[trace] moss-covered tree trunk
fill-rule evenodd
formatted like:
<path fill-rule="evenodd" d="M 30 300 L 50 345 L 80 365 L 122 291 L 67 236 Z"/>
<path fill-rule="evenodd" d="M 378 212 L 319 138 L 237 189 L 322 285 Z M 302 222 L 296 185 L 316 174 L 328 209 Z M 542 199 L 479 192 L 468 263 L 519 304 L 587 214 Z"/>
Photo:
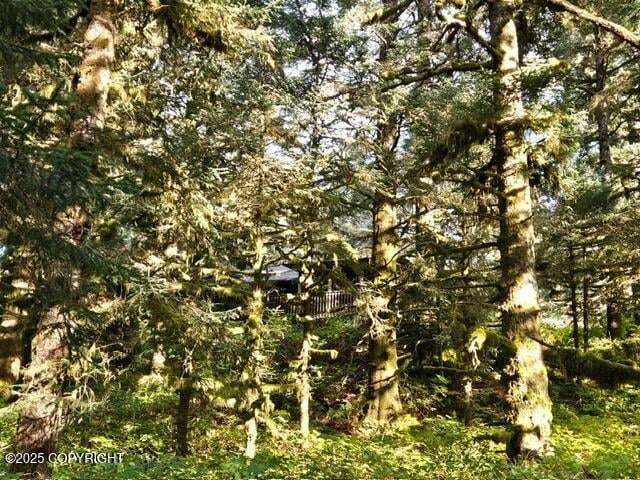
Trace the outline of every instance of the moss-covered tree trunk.
<path fill-rule="evenodd" d="M 398 317 L 395 303 L 396 259 L 398 252 L 398 237 L 396 232 L 397 214 L 394 200 L 388 196 L 389 192 L 377 193 L 374 206 L 373 237 L 373 265 L 375 273 L 375 285 L 378 298 L 375 308 L 375 318 L 370 319 L 368 403 L 366 419 L 387 422 L 401 411 L 399 392 L 396 336 Z M 381 130 L 381 136 L 392 133 Z"/>
<path fill-rule="evenodd" d="M 297 313 L 297 319 L 303 326 L 301 349 L 297 361 L 293 363 L 297 369 L 297 391 L 300 409 L 300 431 L 307 440 L 310 429 L 310 403 L 312 395 L 310 369 L 312 360 L 318 356 L 325 356 L 332 359 L 337 358 L 338 352 L 334 350 L 315 349 L 313 345 L 316 338 L 314 334 L 315 319 L 312 315 L 314 299 L 312 290 L 315 286 L 314 275 L 314 269 L 307 264 L 303 262 L 299 279 L 301 290 L 299 309 Z M 310 445 L 305 440 L 305 446 Z M 310 252 L 306 256 L 311 257 Z"/>
<path fill-rule="evenodd" d="M 84 36 L 85 45 L 83 58 L 80 66 L 77 92 L 80 99 L 79 114 L 74 126 L 74 131 L 71 138 L 71 144 L 74 148 L 85 149 L 91 148 L 97 144 L 99 134 L 105 127 L 109 86 L 115 54 L 115 26 L 114 22 L 115 10 L 115 0 L 91 0 L 89 23 Z"/>
<path fill-rule="evenodd" d="M 602 182 L 606 184 L 611 184 L 611 175 L 612 157 L 609 124 L 609 115 L 606 97 L 603 93 L 605 89 L 608 75 L 608 47 L 604 30 L 596 27 L 595 62 L 595 68 L 594 115 L 597 126 L 597 131 L 600 173 Z M 606 333 L 611 339 L 620 338 L 621 312 L 614 292 L 606 301 Z M 622 294 L 617 292 L 618 296 Z"/>
<path fill-rule="evenodd" d="M 507 385 L 507 400 L 509 408 L 510 437 L 507 443 L 507 454 L 512 461 L 541 455 L 546 450 L 551 432 L 551 402 L 549 397 L 547 372 L 542 355 L 542 346 L 534 339 L 539 338 L 539 315 L 538 292 L 535 268 L 535 240 L 532 216 L 532 205 L 525 139 L 525 119 L 521 86 L 521 76 L 516 18 L 522 2 L 515 0 L 497 0 L 489 4 L 491 39 L 495 50 L 494 61 L 496 78 L 494 95 L 496 119 L 495 155 L 500 183 L 499 209 L 501 214 L 499 243 L 501 256 L 502 322 L 503 331 L 516 348 L 510 353 L 503 375 Z"/>
<path fill-rule="evenodd" d="M 67 326 L 57 308 L 49 308 L 38 323 L 38 329 L 32 343 L 31 362 L 24 371 L 23 380 L 28 387 L 21 401 L 22 406 L 18 422 L 14 445 L 14 452 L 25 454 L 42 454 L 43 462 L 15 463 L 10 466 L 13 473 L 23 473 L 35 478 L 48 478 L 52 470 L 46 460 L 49 454 L 55 452 L 58 436 L 63 424 L 63 410 L 61 392 L 64 381 L 64 369 L 62 364 L 68 355 Z"/>
<path fill-rule="evenodd" d="M 477 310 L 473 308 L 473 299 L 471 293 L 471 283 L 469 279 L 469 273 L 471 262 L 471 258 L 470 253 L 466 252 L 462 254 L 461 263 L 461 275 L 464 288 L 462 298 L 462 304 L 460 308 L 462 328 L 461 336 L 463 348 L 461 358 L 467 372 L 473 372 L 478 366 L 478 360 L 476 348 L 473 342 L 472 335 L 479 323 Z M 466 373 L 460 376 L 459 383 L 461 394 L 459 408 L 465 426 L 471 426 L 473 421 L 474 411 L 474 394 L 473 387 L 474 377 L 473 373 Z M 467 218 L 463 217 L 462 225 L 463 235 L 467 235 Z"/>
<path fill-rule="evenodd" d="M 47 454 L 55 451 L 57 438 L 63 423 L 63 416 L 61 382 L 56 383 L 54 379 L 66 376 L 61 362 L 69 346 L 68 327 L 64 325 L 58 307 L 51 307 L 37 326 L 37 333 L 33 339 L 31 361 L 24 378 L 29 387 L 26 397 L 22 399 L 23 406 L 20 414 L 14 446 L 16 452 L 41 452 Z M 114 54 L 114 26 L 115 2 L 111 0 L 93 0 L 91 4 L 88 24 L 84 37 L 84 51 L 79 70 L 79 80 L 77 91 L 80 100 L 79 115 L 70 138 L 70 147 L 83 150 L 95 147 L 97 134 L 104 128 L 110 77 Z M 63 220 L 62 227 L 69 240 L 77 245 L 84 241 L 87 231 L 87 216 L 79 206 L 73 206 L 58 218 Z M 14 465 L 14 469 L 44 478 L 51 473 L 47 462 L 27 465 Z M 72 275 L 77 279 L 81 273 L 76 271 Z"/>
<path fill-rule="evenodd" d="M 388 422 L 402 410 L 399 392 L 397 353 L 397 333 L 398 315 L 395 303 L 396 295 L 396 281 L 397 257 L 399 250 L 399 239 L 396 229 L 397 225 L 395 148 L 398 134 L 397 116 L 385 110 L 383 96 L 378 114 L 377 133 L 374 149 L 376 160 L 375 168 L 379 173 L 379 183 L 374 194 L 373 209 L 373 266 L 375 274 L 375 287 L 379 297 L 375 307 L 375 318 L 370 318 L 369 353 L 368 397 L 366 416 L 367 421 Z M 382 69 L 395 34 L 386 26 L 380 48 L 378 60 Z M 393 0 L 384 0 L 385 7 L 390 7 L 397 3 Z"/>
<path fill-rule="evenodd" d="M 252 236 L 252 243 L 254 247 L 253 281 L 251 291 L 246 308 L 247 316 L 246 325 L 247 347 L 249 355 L 242 373 L 242 381 L 246 390 L 244 404 L 244 408 L 246 415 L 245 427 L 246 437 L 246 445 L 244 455 L 248 458 L 254 458 L 256 454 L 258 431 L 258 425 L 260 413 L 260 402 L 262 398 L 263 340 L 264 295 L 265 295 L 263 282 L 265 247 L 262 229 L 258 221 Z"/>
<path fill-rule="evenodd" d="M 309 369 L 311 357 L 312 341 L 312 326 L 310 320 L 303 320 L 303 334 L 302 345 L 299 358 L 300 362 L 299 384 L 298 389 L 300 412 L 300 431 L 305 436 L 309 435 L 310 415 L 310 409 L 311 389 L 309 375 Z"/>
<path fill-rule="evenodd" d="M 376 318 L 371 320 L 369 338 L 369 371 L 367 420 L 387 422 L 402 410 L 399 391 L 397 352 L 397 330 L 398 316 L 395 304 L 395 296 L 396 258 L 398 250 L 398 239 L 395 230 L 397 219 L 395 206 L 392 202 L 379 199 L 375 207 L 374 220 L 374 266 L 376 274 L 375 283 L 379 297 L 376 307 Z"/>
<path fill-rule="evenodd" d="M 465 426 L 471 426 L 473 422 L 474 410 L 474 392 L 473 388 L 474 376 L 473 371 L 477 367 L 475 353 L 472 349 L 470 334 L 472 333 L 474 324 L 474 313 L 469 306 L 463 306 L 462 311 L 463 332 L 462 333 L 462 346 L 461 359 L 463 363 L 465 372 L 456 379 L 457 386 L 460 390 L 460 395 L 458 403 L 458 410 Z"/>
<path fill-rule="evenodd" d="M 369 347 L 369 358 L 370 366 L 368 392 L 368 404 L 366 416 L 366 420 L 375 420 L 381 422 L 388 422 L 403 410 L 399 395 L 399 390 L 396 339 L 396 328 L 388 327 L 383 327 L 382 331 L 371 335 Z"/>
<path fill-rule="evenodd" d="M 606 85 L 608 65 L 607 49 L 607 45 L 605 33 L 601 28 L 596 28 L 595 63 L 595 95 L 599 97 L 595 98 L 594 115 L 597 125 L 597 132 L 599 151 L 599 164 L 601 175 L 603 182 L 610 182 L 609 176 L 612 159 L 611 152 L 609 125 L 609 116 L 606 101 L 602 94 Z"/>
<path fill-rule="evenodd" d="M 303 436 L 307 437 L 310 430 L 310 410 L 311 388 L 309 371 L 311 360 L 313 341 L 313 319 L 311 314 L 313 301 L 313 297 L 310 291 L 314 283 L 313 275 L 308 266 L 303 263 L 299 279 L 300 295 L 300 305 L 297 317 L 303 328 L 302 337 L 302 343 L 298 359 L 297 392 L 300 410 L 300 430 Z"/>

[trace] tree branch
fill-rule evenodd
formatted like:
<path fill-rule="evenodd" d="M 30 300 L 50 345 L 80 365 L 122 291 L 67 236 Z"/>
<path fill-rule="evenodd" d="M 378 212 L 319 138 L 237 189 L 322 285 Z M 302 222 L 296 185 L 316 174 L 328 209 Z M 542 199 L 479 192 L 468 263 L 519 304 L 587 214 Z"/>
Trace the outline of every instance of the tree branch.
<path fill-rule="evenodd" d="M 588 11 L 577 6 L 566 0 L 543 0 L 548 5 L 553 6 L 565 12 L 570 13 L 581 19 L 588 21 L 611 33 L 624 41 L 637 48 L 640 49 L 640 36 L 620 25 L 598 16 Z"/>
<path fill-rule="evenodd" d="M 432 78 L 436 76 L 450 74 L 458 72 L 480 71 L 491 66 L 491 62 L 467 62 L 458 64 L 448 65 L 423 70 L 413 75 L 398 79 L 398 81 L 383 86 L 382 91 L 384 92 L 401 86 L 423 81 Z"/>
<path fill-rule="evenodd" d="M 367 22 L 363 25 L 372 25 L 372 24 L 385 22 L 385 21 L 402 13 L 415 0 L 405 0 L 391 7 L 386 9 L 380 9 L 369 15 Z"/>

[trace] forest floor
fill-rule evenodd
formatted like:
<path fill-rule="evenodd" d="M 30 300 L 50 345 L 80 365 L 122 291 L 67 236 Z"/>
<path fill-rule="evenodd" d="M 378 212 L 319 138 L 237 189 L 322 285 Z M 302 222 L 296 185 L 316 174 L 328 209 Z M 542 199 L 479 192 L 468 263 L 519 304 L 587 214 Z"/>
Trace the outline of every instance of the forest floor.
<path fill-rule="evenodd" d="M 110 392 L 109 401 L 98 405 L 77 424 L 69 426 L 61 442 L 60 451 L 108 451 L 125 453 L 122 464 L 89 465 L 76 463 L 56 466 L 53 479 L 106 480 L 160 479 L 165 480 L 248 478 L 373 479 L 540 479 L 617 478 L 640 479 L 640 391 L 628 386 L 609 391 L 587 386 L 553 387 L 554 422 L 553 452 L 542 461 L 513 465 L 506 462 L 503 443 L 494 440 L 500 436 L 501 427 L 481 423 L 466 429 L 457 419 L 442 417 L 406 420 L 403 429 L 394 433 L 352 434 L 317 423 L 309 445 L 304 449 L 293 417 L 285 411 L 273 413 L 279 439 L 263 432 L 259 440 L 259 455 L 251 462 L 242 457 L 243 431 L 232 423 L 228 415 L 205 413 L 206 407 L 196 402 L 190 439 L 192 455 L 183 460 L 171 455 L 176 395 L 161 382 L 142 377 L 135 390 L 120 388 Z M 0 408 L 0 454 L 9 453 L 16 415 L 13 407 Z M 14 478 L 7 473 L 0 473 L 2 479 Z"/>

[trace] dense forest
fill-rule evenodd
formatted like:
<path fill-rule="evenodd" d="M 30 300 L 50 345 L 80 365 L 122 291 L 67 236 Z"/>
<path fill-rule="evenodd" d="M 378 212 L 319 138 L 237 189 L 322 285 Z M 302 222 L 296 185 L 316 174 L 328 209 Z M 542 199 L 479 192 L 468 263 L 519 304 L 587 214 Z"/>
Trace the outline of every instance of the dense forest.
<path fill-rule="evenodd" d="M 0 5 L 0 455 L 0 478 L 129 479 L 315 478 L 322 479 L 517 479 L 640 478 L 640 32 L 639 0 L 1 0 Z"/>

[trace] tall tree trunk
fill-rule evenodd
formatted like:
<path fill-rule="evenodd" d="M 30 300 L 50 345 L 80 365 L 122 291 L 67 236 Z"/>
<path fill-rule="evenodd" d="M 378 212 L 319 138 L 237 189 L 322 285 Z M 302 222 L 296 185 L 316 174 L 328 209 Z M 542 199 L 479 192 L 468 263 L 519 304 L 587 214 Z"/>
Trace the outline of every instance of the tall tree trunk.
<path fill-rule="evenodd" d="M 312 326 L 310 320 L 303 320 L 303 337 L 301 350 L 299 359 L 301 363 L 300 367 L 299 382 L 299 388 L 298 392 L 300 407 L 300 431 L 305 436 L 309 435 L 310 413 L 309 407 L 311 395 L 311 391 L 309 375 L 309 368 L 311 356 L 312 340 Z"/>
<path fill-rule="evenodd" d="M 310 428 L 310 411 L 311 389 L 310 367 L 313 356 L 327 356 L 333 360 L 337 358 L 338 352 L 334 350 L 321 350 L 313 348 L 314 332 L 314 322 L 313 311 L 314 297 L 311 289 L 314 287 L 314 270 L 312 266 L 304 263 L 301 267 L 300 280 L 301 297 L 300 308 L 297 312 L 298 321 L 302 323 L 303 329 L 302 345 L 298 359 L 297 391 L 300 408 L 300 429 L 305 439 L 305 446 L 309 445 L 307 441 Z M 311 258 L 311 253 L 307 252 L 307 257 Z"/>
<path fill-rule="evenodd" d="M 88 26 L 84 36 L 85 46 L 80 68 L 77 92 L 80 99 L 80 118 L 76 121 L 70 140 L 71 147 L 82 150 L 91 148 L 95 145 L 98 132 L 104 128 L 109 82 L 114 55 L 114 30 L 113 17 L 115 10 L 115 0 L 92 0 Z M 61 401 L 61 388 L 52 386 L 41 377 L 29 379 L 25 373 L 25 380 L 29 380 L 30 386 L 20 414 L 14 448 L 16 452 L 39 452 L 50 453 L 55 451 L 57 436 L 63 423 Z M 57 365 L 68 348 L 67 328 L 61 327 L 59 307 L 51 307 L 38 326 L 38 332 L 32 343 L 32 356 L 30 370 L 49 362 Z M 80 244 L 86 236 L 86 216 L 80 207 L 71 207 L 63 216 L 73 242 Z M 16 471 L 29 472 L 44 478 L 52 471 L 47 463 L 26 465 L 13 465 Z M 51 378 L 64 375 L 49 372 Z M 77 278 L 79 273 L 72 275 Z"/>
<path fill-rule="evenodd" d="M 466 370 L 470 372 L 476 369 L 478 365 L 477 353 L 473 348 L 471 335 L 478 323 L 477 315 L 471 304 L 472 300 L 469 287 L 469 275 L 470 257 L 468 253 L 462 254 L 462 280 L 464 287 L 463 299 L 464 303 L 461 308 L 463 329 L 462 333 L 464 349 L 463 348 L 462 359 Z M 459 380 L 462 393 L 460 404 L 461 416 L 465 426 L 472 426 L 474 410 L 474 396 L 473 387 L 474 375 L 466 372 Z"/>
<path fill-rule="evenodd" d="M 574 346 L 575 350 L 579 349 L 579 318 L 577 294 L 577 288 L 578 288 L 575 269 L 576 269 L 576 264 L 574 250 L 571 245 L 569 248 L 569 255 L 571 266 L 569 282 L 571 307 L 572 329 L 572 333 Z"/>
<path fill-rule="evenodd" d="M 254 259 L 252 292 L 247 305 L 247 317 L 246 330 L 249 355 L 242 374 L 242 380 L 246 390 L 246 394 L 244 402 L 244 409 L 247 414 L 247 418 L 245 422 L 246 446 L 244 455 L 248 458 L 254 458 L 256 454 L 260 406 L 259 405 L 262 398 L 263 339 L 264 294 L 263 279 L 265 246 L 261 227 L 258 222 L 251 239 L 255 249 Z"/>
<path fill-rule="evenodd" d="M 585 273 L 583 278 L 582 287 L 582 303 L 583 325 L 583 348 L 585 352 L 588 350 L 589 344 L 589 281 Z M 584 249 L 583 251 L 583 255 L 586 256 Z"/>
<path fill-rule="evenodd" d="M 184 359 L 178 392 L 179 398 L 178 408 L 176 418 L 176 452 L 178 456 L 184 457 L 188 455 L 189 451 L 188 442 L 189 424 L 191 400 L 193 392 L 193 383 L 192 374 L 193 368 L 190 356 Z"/>
<path fill-rule="evenodd" d="M 302 343 L 298 360 L 299 362 L 299 369 L 297 381 L 298 385 L 298 397 L 300 409 L 300 430 L 304 437 L 308 437 L 310 425 L 310 409 L 311 389 L 309 371 L 312 353 L 313 335 L 313 319 L 311 314 L 313 305 L 313 296 L 310 290 L 314 283 L 313 272 L 308 265 L 304 264 L 301 267 L 301 271 L 299 279 L 300 297 L 300 309 L 298 312 L 298 321 L 302 323 L 303 330 Z M 307 256 L 311 258 L 311 252 L 307 252 Z"/>
<path fill-rule="evenodd" d="M 599 156 L 599 164 L 601 180 L 604 184 L 610 185 L 612 181 L 611 174 L 612 159 L 609 126 L 609 112 L 604 93 L 608 74 L 608 61 L 606 35 L 604 29 L 597 27 L 596 32 L 595 59 L 595 96 L 594 115 L 597 125 Z M 621 313 L 616 301 L 615 294 L 608 299 L 606 307 L 607 335 L 611 338 L 618 338 L 620 334 Z"/>
<path fill-rule="evenodd" d="M 375 273 L 375 286 L 379 294 L 375 317 L 370 319 L 368 397 L 366 420 L 372 421 L 387 422 L 397 415 L 402 409 L 399 393 L 399 386 L 397 356 L 397 333 L 398 315 L 395 303 L 396 297 L 396 290 L 395 286 L 397 265 L 396 261 L 399 250 L 399 238 L 397 232 L 395 147 L 397 140 L 397 115 L 393 115 L 381 108 L 378 113 L 377 135 L 375 147 L 376 168 L 380 174 L 381 180 L 374 195 L 373 208 L 373 265 Z M 384 34 L 378 60 L 381 65 L 385 62 L 390 44 L 395 36 L 394 32 Z M 385 8 L 395 5 L 395 0 L 384 0 Z"/>
<path fill-rule="evenodd" d="M 524 109 L 522 99 L 518 38 L 515 19 L 522 2 L 514 0 L 497 0 L 489 4 L 492 43 L 495 49 L 494 59 L 496 76 L 495 94 L 496 123 L 495 150 L 501 193 L 499 199 L 500 221 L 501 285 L 503 295 L 502 312 L 502 326 L 504 334 L 511 340 L 514 350 L 509 352 L 504 375 L 507 385 L 507 398 L 509 409 L 510 437 L 507 443 L 507 454 L 512 461 L 542 455 L 548 446 L 552 417 L 548 386 L 547 370 L 543 361 L 541 345 L 535 340 L 540 337 L 538 291 L 535 268 L 535 239 L 532 218 L 532 206 L 525 140 Z"/>
<path fill-rule="evenodd" d="M 610 143 L 609 122 L 609 116 L 607 106 L 604 95 L 602 95 L 606 85 L 608 64 L 606 39 L 604 31 L 599 28 L 596 31 L 595 64 L 595 73 L 596 77 L 595 94 L 594 116 L 597 123 L 599 151 L 599 165 L 603 182 L 609 182 L 610 169 L 612 160 Z"/>
<path fill-rule="evenodd" d="M 579 349 L 580 345 L 579 324 L 579 316 L 577 300 L 577 284 L 574 280 L 570 284 L 571 306 L 572 330 L 572 335 L 574 347 L 575 349 Z"/>
<path fill-rule="evenodd" d="M 64 369 L 61 365 L 67 355 L 68 348 L 66 326 L 57 308 L 49 308 L 38 323 L 38 331 L 34 338 L 30 364 L 24 372 L 24 381 L 27 385 L 26 393 L 21 400 L 22 404 L 14 445 L 14 452 L 25 454 L 43 454 L 44 462 L 35 463 L 15 463 L 11 465 L 12 472 L 29 474 L 34 478 L 48 478 L 52 470 L 47 461 L 48 455 L 56 450 L 57 439 L 63 423 L 63 409 L 61 399 L 61 391 L 64 380 Z"/>
<path fill-rule="evenodd" d="M 398 317 L 396 309 L 394 285 L 396 273 L 396 257 L 398 249 L 398 241 L 395 229 L 397 218 L 394 205 L 387 201 L 382 201 L 376 205 L 374 217 L 374 267 L 376 271 L 375 284 L 378 290 L 380 297 L 375 319 L 371 319 L 369 345 L 369 377 L 368 392 L 369 398 L 366 419 L 384 422 L 389 421 L 402 410 L 399 394 L 399 390 L 396 337 Z"/>

